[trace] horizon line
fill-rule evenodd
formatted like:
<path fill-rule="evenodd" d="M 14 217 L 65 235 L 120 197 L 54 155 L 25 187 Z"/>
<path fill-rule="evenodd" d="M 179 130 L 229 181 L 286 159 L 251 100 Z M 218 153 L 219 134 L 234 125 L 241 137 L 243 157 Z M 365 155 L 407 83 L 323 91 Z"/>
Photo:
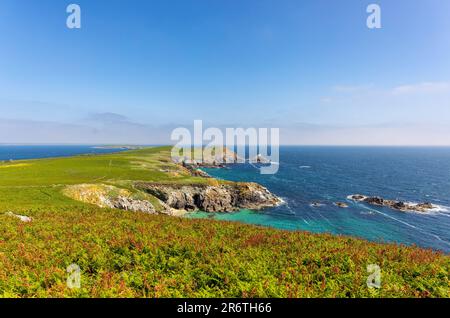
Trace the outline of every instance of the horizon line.
<path fill-rule="evenodd" d="M 137 146 L 144 147 L 154 147 L 175 146 L 170 144 L 145 144 L 123 143 L 1 143 L 0 141 L 0 146 L 4 147 L 5 146 L 87 146 L 91 147 L 95 146 L 104 147 L 126 147 L 130 146 L 137 147 Z M 400 145 L 392 144 L 280 144 L 279 147 L 419 147 L 423 148 L 440 147 L 450 147 L 450 144 L 433 145 L 415 144 L 398 144 Z M 242 145 L 238 144 L 237 146 L 259 146 L 257 145 Z"/>

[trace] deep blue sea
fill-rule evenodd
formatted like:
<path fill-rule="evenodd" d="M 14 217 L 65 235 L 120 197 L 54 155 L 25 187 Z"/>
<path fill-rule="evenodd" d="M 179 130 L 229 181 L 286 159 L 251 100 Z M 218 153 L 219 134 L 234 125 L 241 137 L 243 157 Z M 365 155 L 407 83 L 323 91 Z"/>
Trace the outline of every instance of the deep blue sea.
<path fill-rule="evenodd" d="M 120 151 L 122 149 L 104 148 L 98 148 L 94 146 L 76 145 L 71 146 L 55 145 L 50 146 L 46 145 L 45 146 L 37 145 L 0 145 L 0 160 L 10 160 L 33 159 L 41 158 L 62 157 L 84 154 L 108 153 Z"/>
<path fill-rule="evenodd" d="M 258 182 L 285 200 L 285 205 L 257 212 L 246 210 L 231 214 L 215 214 L 211 217 L 218 219 L 251 223 L 284 229 L 352 235 L 375 241 L 396 242 L 417 245 L 450 252 L 450 148 L 368 147 L 282 147 L 280 151 L 280 168 L 276 175 L 261 175 L 254 166 L 247 164 L 238 164 L 222 169 L 205 169 L 210 175 L 229 180 Z M 357 193 L 413 202 L 430 202 L 441 207 L 428 213 L 401 212 L 382 207 L 376 207 L 348 200 L 347 196 Z M 332 204 L 337 201 L 344 201 L 350 206 L 346 209 L 338 208 Z M 313 208 L 310 204 L 317 201 L 324 205 Z M 207 217 L 204 213 L 198 212 L 193 217 Z"/>
<path fill-rule="evenodd" d="M 292 230 L 302 230 L 351 235 L 375 241 L 396 242 L 428 247 L 450 253 L 450 148 L 368 147 L 282 147 L 280 151 L 280 168 L 276 175 L 261 175 L 258 169 L 248 164 L 239 164 L 220 169 L 204 169 L 211 175 L 228 180 L 257 182 L 265 186 L 271 191 L 284 199 L 285 203 L 278 207 L 256 212 L 247 210 L 229 214 L 219 213 L 215 214 L 195 213 L 190 217 L 209 217 L 217 219 L 243 222 Z M 68 156 L 83 154 L 115 152 L 119 149 L 102 149 L 89 146 L 0 146 L 0 160 L 42 158 Z M 347 196 L 356 193 L 381 196 L 385 198 L 416 202 L 427 201 L 437 205 L 441 208 L 426 214 L 408 212 L 404 213 L 386 208 L 370 206 L 346 200 Z M 344 209 L 332 205 L 337 201 L 346 202 L 350 208 Z M 324 205 L 312 208 L 311 203 L 319 201 Z"/>

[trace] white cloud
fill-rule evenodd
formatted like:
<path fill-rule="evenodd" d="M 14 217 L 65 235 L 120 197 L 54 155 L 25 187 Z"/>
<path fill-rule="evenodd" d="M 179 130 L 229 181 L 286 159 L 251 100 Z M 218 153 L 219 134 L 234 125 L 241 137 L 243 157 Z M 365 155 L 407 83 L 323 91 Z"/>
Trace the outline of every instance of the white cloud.
<path fill-rule="evenodd" d="M 0 118 L 0 143 L 17 144 L 29 143 L 38 144 L 45 144 L 49 143 L 54 144 L 170 144 L 170 134 L 173 128 L 169 126 L 160 126 L 144 125 L 126 121 L 118 121 L 112 124 L 102 125 L 97 125 L 93 122 L 85 123 L 65 123 L 45 121 L 6 119 Z"/>
<path fill-rule="evenodd" d="M 416 94 L 428 94 L 443 93 L 450 92 L 450 82 L 424 82 L 422 83 L 398 86 L 392 89 L 392 93 L 395 95 Z"/>
<path fill-rule="evenodd" d="M 416 83 L 399 85 L 391 88 L 385 89 L 378 88 L 372 84 L 350 85 L 336 85 L 331 87 L 331 91 L 335 93 L 341 93 L 354 95 L 375 94 L 397 95 L 420 94 L 429 94 L 450 93 L 450 82 L 423 82 L 419 83 Z"/>
<path fill-rule="evenodd" d="M 0 143 L 17 144 L 45 144 L 49 143 L 56 144 L 172 144 L 170 134 L 176 125 L 154 126 L 137 124 L 130 122 L 120 122 L 98 128 L 87 124 L 72 124 L 52 122 L 4 119 L 0 118 Z M 279 124 L 281 144 L 327 145 L 450 145 L 450 125 L 435 125 L 427 123 L 416 124 L 405 122 L 391 123 L 365 125 L 321 125 L 306 123 L 300 123 L 288 125 Z M 222 130 L 228 127 L 238 127 L 238 125 L 230 123 L 231 124 L 216 127 Z M 271 126 L 258 126 L 260 127 L 277 127 L 273 122 Z M 192 128 L 187 124 L 188 129 Z"/>
<path fill-rule="evenodd" d="M 280 140 L 281 144 L 304 145 L 356 145 L 379 146 L 415 146 L 419 145 L 434 146 L 450 146 L 450 127 L 445 125 L 422 124 L 406 123 L 383 123 L 385 124 L 363 125 L 333 125 L 320 125 L 300 124 L 283 127 L 280 128 Z"/>

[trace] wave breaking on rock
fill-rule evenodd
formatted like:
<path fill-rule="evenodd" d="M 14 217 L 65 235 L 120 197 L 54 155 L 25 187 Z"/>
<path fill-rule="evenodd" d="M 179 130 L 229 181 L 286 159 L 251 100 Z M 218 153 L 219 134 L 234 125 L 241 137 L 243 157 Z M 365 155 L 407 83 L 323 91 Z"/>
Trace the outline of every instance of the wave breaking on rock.
<path fill-rule="evenodd" d="M 371 205 L 387 207 L 397 211 L 406 212 L 417 212 L 424 213 L 429 212 L 440 207 L 429 202 L 414 203 L 403 201 L 394 200 L 386 199 L 376 196 L 367 196 L 359 194 L 354 194 L 347 197 L 350 200 L 357 202 L 363 202 Z"/>

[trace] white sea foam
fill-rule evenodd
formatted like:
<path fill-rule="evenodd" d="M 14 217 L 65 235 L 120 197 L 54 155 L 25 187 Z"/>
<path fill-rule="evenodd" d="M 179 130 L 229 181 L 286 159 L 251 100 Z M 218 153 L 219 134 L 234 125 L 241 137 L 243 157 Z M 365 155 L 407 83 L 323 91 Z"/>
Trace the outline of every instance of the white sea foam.
<path fill-rule="evenodd" d="M 283 197 L 279 197 L 277 198 L 281 201 L 276 205 L 279 206 L 284 205 L 288 207 L 289 207 L 288 203 L 287 202 L 287 198 Z"/>
<path fill-rule="evenodd" d="M 303 169 L 310 169 L 311 167 L 312 166 L 308 166 L 304 165 L 306 166 L 301 166 L 298 168 Z"/>
<path fill-rule="evenodd" d="M 429 211 L 436 212 L 443 212 L 445 213 L 450 212 L 449 207 L 441 205 L 437 205 L 433 204 L 433 209 L 432 209 Z"/>
<path fill-rule="evenodd" d="M 449 207 L 441 205 L 434 204 L 432 203 L 433 208 L 426 211 L 420 211 L 408 210 L 404 212 L 406 212 L 420 214 L 436 214 L 434 213 L 440 214 L 444 214 L 448 212 L 450 212 Z M 418 205 L 420 203 L 408 201 L 410 202 L 404 202 L 409 205 L 414 206 Z"/>
<path fill-rule="evenodd" d="M 355 200 L 354 197 L 355 196 L 357 195 L 353 194 L 351 195 L 349 195 L 346 197 L 347 199 L 355 202 L 356 201 L 356 202 L 365 200 L 367 197 L 368 196 L 361 195 L 362 199 L 359 200 Z"/>
<path fill-rule="evenodd" d="M 363 207 L 366 209 L 374 213 L 375 213 L 379 214 L 396 221 L 412 228 L 417 229 L 418 229 L 417 227 L 409 223 L 396 218 L 391 216 L 387 214 L 372 208 L 367 207 Z"/>
<path fill-rule="evenodd" d="M 270 160 L 262 162 L 255 162 L 254 160 L 250 159 L 245 159 L 245 163 L 254 164 L 267 165 L 271 164 L 276 165 L 280 165 L 280 163 L 275 161 L 270 161 Z"/>

